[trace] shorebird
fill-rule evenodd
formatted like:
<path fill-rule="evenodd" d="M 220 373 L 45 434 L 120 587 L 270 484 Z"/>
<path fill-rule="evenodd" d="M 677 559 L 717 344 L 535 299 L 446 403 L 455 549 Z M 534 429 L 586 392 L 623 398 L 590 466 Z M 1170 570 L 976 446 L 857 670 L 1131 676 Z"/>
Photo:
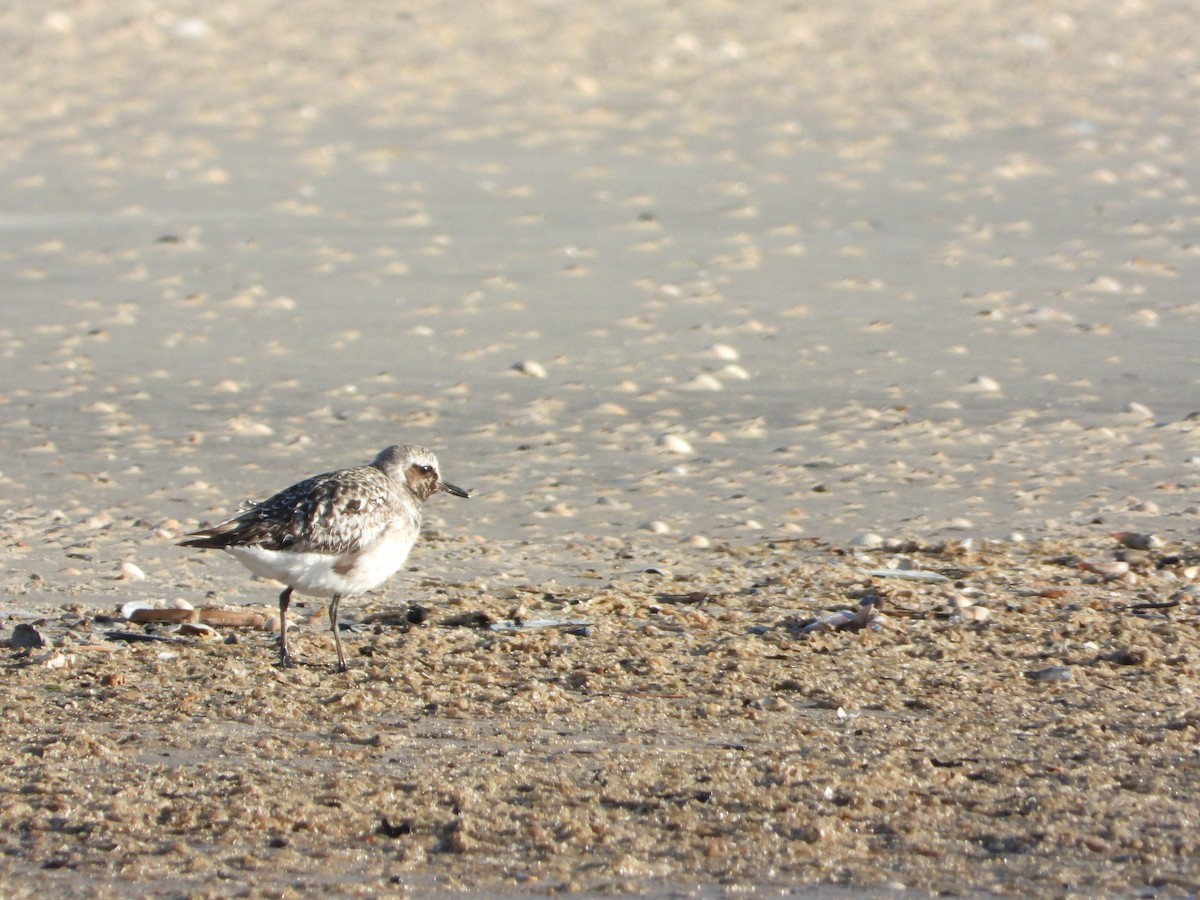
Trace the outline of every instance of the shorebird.
<path fill-rule="evenodd" d="M 392 445 L 381 451 L 370 464 L 314 476 L 283 490 L 220 524 L 188 534 L 180 546 L 227 550 L 252 572 L 287 585 L 279 597 L 280 621 L 280 666 L 290 666 L 294 661 L 289 650 L 286 615 L 293 590 L 305 595 L 330 598 L 329 618 L 335 640 L 339 673 L 348 670 L 337 623 L 340 600 L 370 591 L 391 577 L 404 563 L 419 534 L 422 503 L 439 491 L 467 499 L 469 492 L 440 479 L 438 462 L 431 450 L 415 445 Z"/>

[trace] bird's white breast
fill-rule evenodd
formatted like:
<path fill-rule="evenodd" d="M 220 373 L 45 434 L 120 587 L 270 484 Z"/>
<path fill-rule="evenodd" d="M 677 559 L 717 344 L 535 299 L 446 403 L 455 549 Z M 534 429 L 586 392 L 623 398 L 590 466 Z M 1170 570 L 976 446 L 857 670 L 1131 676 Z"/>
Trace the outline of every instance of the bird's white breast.
<path fill-rule="evenodd" d="M 416 539 L 418 529 L 406 522 L 398 521 L 388 527 L 377 541 L 354 553 L 330 554 L 315 552 L 289 552 L 285 550 L 271 550 L 256 546 L 236 546 L 227 548 L 238 560 L 255 574 L 282 582 L 303 594 L 319 597 L 329 597 L 334 595 L 353 596 L 371 590 L 384 582 L 403 565 Z"/>

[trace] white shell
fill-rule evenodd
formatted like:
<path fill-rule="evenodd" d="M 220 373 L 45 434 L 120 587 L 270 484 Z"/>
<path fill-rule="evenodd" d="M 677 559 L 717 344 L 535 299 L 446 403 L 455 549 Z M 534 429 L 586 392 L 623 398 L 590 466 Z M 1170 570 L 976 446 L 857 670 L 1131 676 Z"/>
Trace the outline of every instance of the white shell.
<path fill-rule="evenodd" d="M 720 360 L 733 362 L 740 359 L 740 354 L 736 349 L 729 345 L 722 343 L 715 343 L 708 347 L 709 351 Z"/>
<path fill-rule="evenodd" d="M 691 455 L 695 453 L 694 449 L 690 443 L 684 438 L 675 434 L 664 434 L 659 437 L 657 441 L 658 446 L 671 453 L 683 455 Z"/>
<path fill-rule="evenodd" d="M 540 379 L 546 378 L 548 374 L 546 369 L 539 363 L 533 360 L 522 360 L 511 367 L 516 371 L 527 376 Z"/>

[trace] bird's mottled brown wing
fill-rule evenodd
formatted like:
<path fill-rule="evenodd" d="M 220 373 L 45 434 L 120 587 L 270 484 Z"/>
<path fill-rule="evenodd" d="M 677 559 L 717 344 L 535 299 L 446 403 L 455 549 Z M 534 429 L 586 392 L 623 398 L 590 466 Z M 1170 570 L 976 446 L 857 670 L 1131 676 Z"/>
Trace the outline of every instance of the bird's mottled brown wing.
<path fill-rule="evenodd" d="M 265 549 L 335 554 L 352 553 L 373 542 L 397 515 L 415 515 L 413 506 L 405 502 L 394 482 L 376 468 L 365 466 L 316 476 L 295 484 L 223 523 L 197 532 L 181 544 L 185 546 L 220 548 L 232 546 L 260 546 Z"/>

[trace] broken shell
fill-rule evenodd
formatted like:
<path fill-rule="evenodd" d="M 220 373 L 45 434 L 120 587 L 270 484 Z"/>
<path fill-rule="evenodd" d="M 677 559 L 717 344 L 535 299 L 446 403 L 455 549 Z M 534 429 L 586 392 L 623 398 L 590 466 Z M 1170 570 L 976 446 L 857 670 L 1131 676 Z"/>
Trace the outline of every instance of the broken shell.
<path fill-rule="evenodd" d="M 199 622 L 186 622 L 181 624 L 178 632 L 180 635 L 195 636 L 207 639 L 211 639 L 217 637 L 218 633 L 216 629 L 209 625 Z"/>
<path fill-rule="evenodd" d="M 1029 680 L 1040 683 L 1059 683 L 1071 681 L 1074 677 L 1074 669 L 1069 666 L 1051 666 L 1043 669 L 1026 671 L 1024 675 Z"/>
<path fill-rule="evenodd" d="M 950 582 L 950 578 L 939 573 L 922 570 L 910 569 L 875 569 L 864 572 L 867 576 L 881 578 L 892 578 L 902 580 L 932 583 Z"/>
<path fill-rule="evenodd" d="M 861 600 L 858 610 L 839 610 L 829 613 L 806 625 L 800 631 L 801 635 L 821 631 L 851 630 L 855 631 L 866 629 L 879 632 L 886 621 L 886 617 L 880 613 L 875 596 Z"/>
<path fill-rule="evenodd" d="M 1125 406 L 1125 412 L 1136 416 L 1143 420 L 1153 420 L 1155 416 L 1152 410 L 1142 403 L 1136 401 L 1132 401 Z"/>

